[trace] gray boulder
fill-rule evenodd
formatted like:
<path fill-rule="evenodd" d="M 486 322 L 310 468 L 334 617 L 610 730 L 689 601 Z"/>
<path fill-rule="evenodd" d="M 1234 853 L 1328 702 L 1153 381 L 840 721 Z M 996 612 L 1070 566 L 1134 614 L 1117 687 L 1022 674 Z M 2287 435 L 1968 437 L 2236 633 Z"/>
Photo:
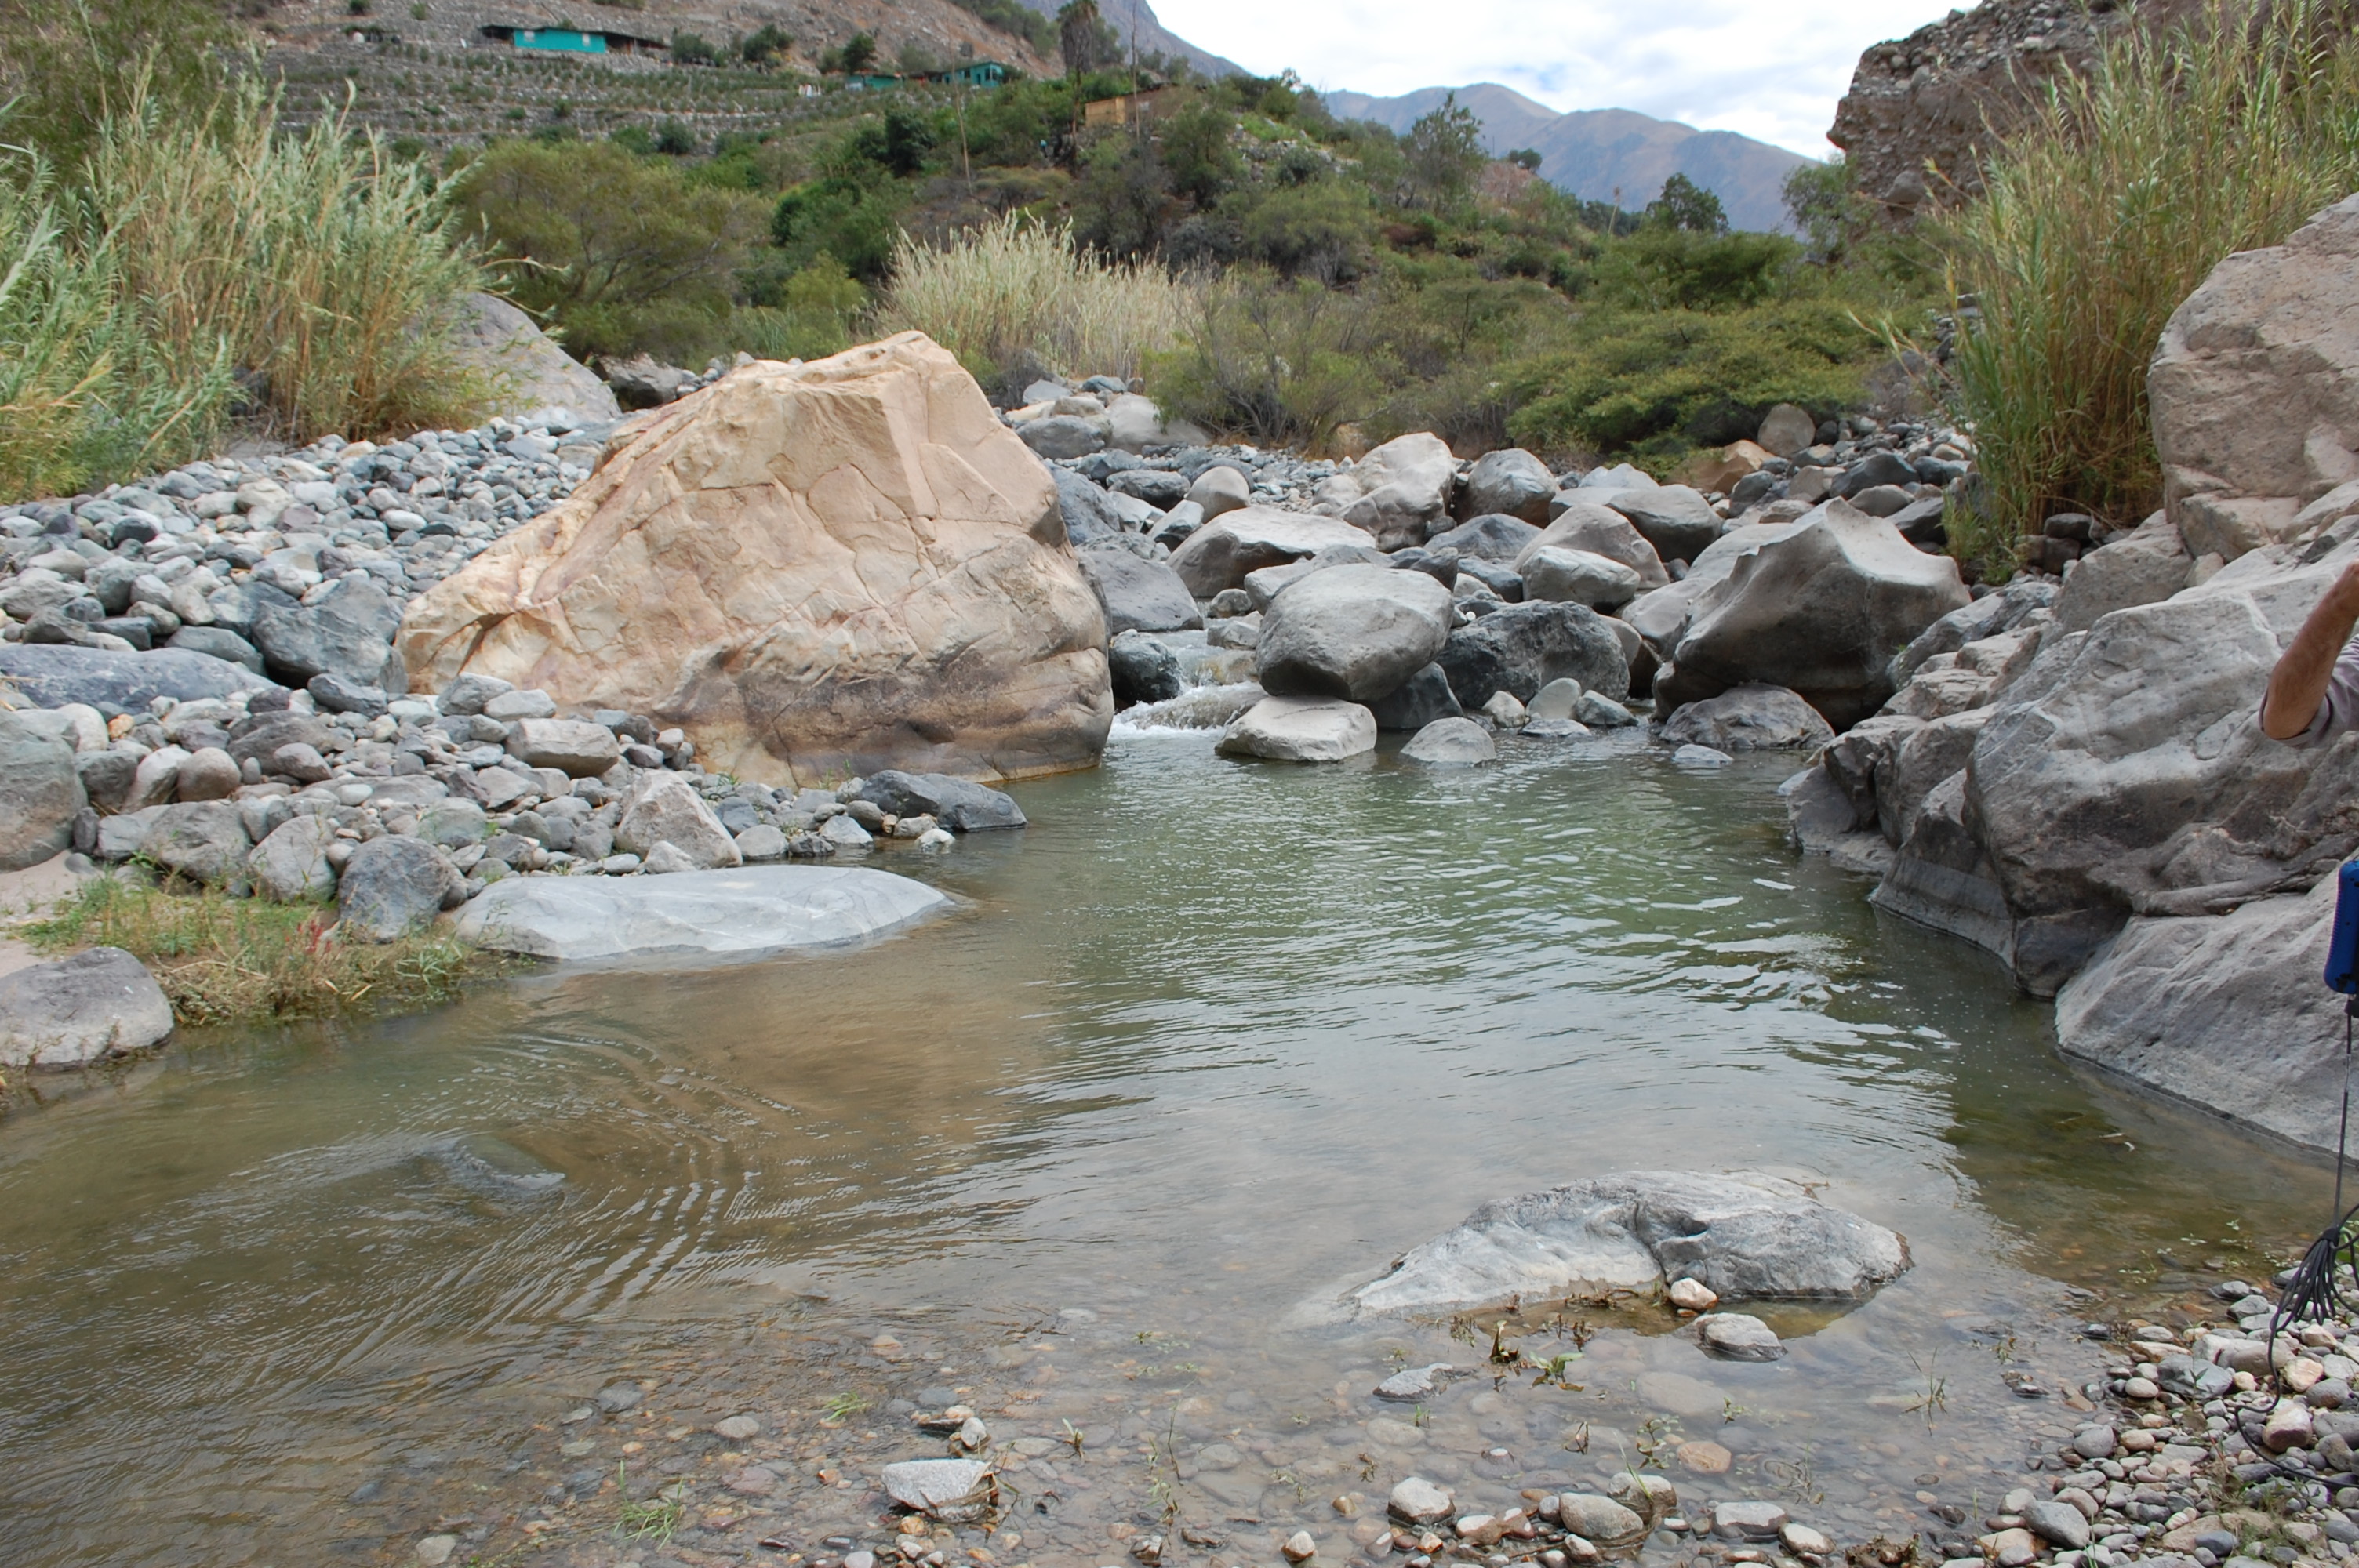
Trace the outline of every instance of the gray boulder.
<path fill-rule="evenodd" d="M 1202 617 L 1186 583 L 1165 563 L 1147 560 L 1122 549 L 1086 548 L 1076 551 L 1075 559 L 1103 609 L 1110 637 L 1128 632 L 1164 632 L 1201 629 Z"/>
<path fill-rule="evenodd" d="M 1328 546 L 1341 545 L 1366 546 L 1370 541 L 1364 532 L 1339 519 L 1266 507 L 1250 506 L 1228 512 L 1197 528 L 1172 555 L 1169 564 L 1195 597 L 1207 600 L 1227 589 L 1240 588 L 1250 572 L 1314 556 Z"/>
<path fill-rule="evenodd" d="M 1692 561 L 1721 536 L 1723 524 L 1700 492 L 1689 486 L 1677 484 L 1610 492 L 1603 500 L 1605 506 L 1624 515 L 1663 559 Z"/>
<path fill-rule="evenodd" d="M 1894 687 L 1906 687 L 1927 660 L 1958 651 L 1969 643 L 2003 634 L 2032 622 L 2058 600 L 2057 585 L 2034 579 L 2009 583 L 1997 593 L 1979 598 L 1940 617 L 1896 654 L 1887 673 Z"/>
<path fill-rule="evenodd" d="M 590 369 L 571 358 L 517 307 L 488 294 L 473 293 L 461 297 L 451 332 L 460 364 L 484 377 L 494 394 L 493 413 L 516 418 L 553 407 L 562 407 L 582 422 L 598 423 L 620 419 L 623 411 L 611 388 Z"/>
<path fill-rule="evenodd" d="M 2232 561 L 2253 549 L 2299 536 L 2303 508 L 2359 476 L 2359 198 L 2347 198 L 2321 212 L 2282 244 L 2232 254 L 2181 303 L 2167 324 L 2148 370 L 2147 384 L 2169 515 L 2192 554 L 2216 553 Z"/>
<path fill-rule="evenodd" d="M 581 961 L 691 953 L 741 956 L 844 946 L 886 935 L 951 907 L 947 896 L 908 879 L 864 868 L 762 866 L 716 871 L 689 871 L 656 878 L 514 878 L 498 881 L 469 902 L 458 917 L 457 935 L 473 946 L 553 960 Z"/>
<path fill-rule="evenodd" d="M 441 912 L 457 904 L 464 896 L 464 881 L 447 857 L 434 846 L 416 837 L 390 835 L 358 845 L 345 865 L 339 883 L 340 931 L 351 936 L 387 943 L 426 926 Z"/>
<path fill-rule="evenodd" d="M 1823 718 L 1799 695 L 1783 687 L 1745 684 L 1732 688 L 1718 697 L 1683 706 L 1672 713 L 1660 733 L 1665 744 L 1701 744 L 1725 752 L 1792 749 L 1814 750 L 1834 740 L 1833 731 Z"/>
<path fill-rule="evenodd" d="M 1818 422 L 1808 411 L 1791 404 L 1781 403 L 1772 407 L 1763 420 L 1756 438 L 1759 445 L 1777 456 L 1789 459 L 1815 444 Z"/>
<path fill-rule="evenodd" d="M 1832 502 L 1735 557 L 1725 578 L 1695 600 L 1692 616 L 1655 689 L 1658 701 L 1678 707 L 1746 683 L 1783 686 L 1798 692 L 1840 730 L 1869 716 L 1892 695 L 1889 668 L 1893 656 L 1938 619 L 1971 600 L 1952 559 L 1919 552 L 1884 521 L 1867 517 L 1842 502 Z"/>
<path fill-rule="evenodd" d="M 1455 1228 L 1413 1249 L 1386 1274 L 1343 1297 L 1344 1315 L 1428 1314 L 1487 1307 L 1518 1297 L 1527 1303 L 1571 1299 L 1601 1299 L 1615 1292 L 1660 1292 L 1674 1279 L 1692 1277 L 1723 1298 L 1859 1300 L 1905 1271 L 1911 1261 L 1903 1238 L 1860 1217 L 1820 1204 L 1804 1184 L 1762 1173 L 1712 1174 L 1624 1171 L 1485 1206 Z"/>
<path fill-rule="evenodd" d="M 180 648 L 127 653 L 58 644 L 0 643 L 0 673 L 29 703 L 47 709 L 83 703 L 110 717 L 125 712 L 147 713 L 156 697 L 168 696 L 178 701 L 226 697 L 237 692 L 265 690 L 271 683 L 232 663 Z"/>
<path fill-rule="evenodd" d="M 21 870 L 49 860 L 72 846 L 72 822 L 88 803 L 73 747 L 13 712 L 0 710 L 0 871 Z"/>
<path fill-rule="evenodd" d="M 552 768 L 577 778 L 602 776 L 620 760 L 622 743 L 613 730 L 599 723 L 548 718 L 526 718 L 515 722 L 505 746 L 509 755 L 534 768 Z"/>
<path fill-rule="evenodd" d="M 1549 503 L 1558 491 L 1554 475 L 1535 455 L 1517 448 L 1489 452 L 1474 462 L 1466 475 L 1458 514 L 1467 519 L 1500 514 L 1537 524 L 1547 521 Z"/>
<path fill-rule="evenodd" d="M 1222 755 L 1308 763 L 1341 762 L 1374 751 L 1377 733 L 1375 718 L 1366 707 L 1340 700 L 1297 697 L 1267 697 L 1230 722 L 1215 745 Z"/>
<path fill-rule="evenodd" d="M 1437 664 L 1428 664 L 1392 692 L 1367 704 L 1380 730 L 1417 731 L 1440 719 L 1462 716 L 1462 711 L 1450 686 L 1447 676 Z"/>
<path fill-rule="evenodd" d="M 1532 543 L 1540 537 L 1543 530 L 1516 517 L 1499 514 L 1480 514 L 1428 540 L 1425 547 L 1436 551 L 1446 548 L 1457 550 L 1461 559 L 1511 563 Z"/>
<path fill-rule="evenodd" d="M 1230 464 L 1213 466 L 1199 474 L 1188 490 L 1183 503 L 1191 503 L 1201 511 L 1201 522 L 1210 522 L 1228 513 L 1252 505 L 1252 483 L 1241 470 Z"/>
<path fill-rule="evenodd" d="M 1574 602 L 1610 611 L 1637 597 L 1645 586 L 1637 571 L 1621 562 L 1584 550 L 1543 546 L 1527 553 L 1517 563 L 1527 600 L 1545 602 Z"/>
<path fill-rule="evenodd" d="M 1506 691 L 1525 702 L 1552 679 L 1570 678 L 1618 702 L 1629 695 L 1629 667 L 1621 641 L 1604 619 L 1585 606 L 1567 603 L 1525 603 L 1506 606 L 1451 633 L 1437 657 L 1462 708 L 1479 711 L 1498 691 Z"/>
<path fill-rule="evenodd" d="M 359 686 L 386 686 L 393 640 L 400 626 L 401 610 L 370 577 L 355 573 L 340 579 L 314 603 L 307 606 L 274 589 L 257 586 L 254 639 L 272 673 L 299 687 L 321 674 L 334 675 Z M 406 676 L 392 680 L 391 689 L 406 689 Z"/>
<path fill-rule="evenodd" d="M 1554 520 L 1515 557 L 1516 569 L 1521 573 L 1540 548 L 1582 551 L 1619 562 L 1636 573 L 1643 590 L 1660 589 L 1672 581 L 1658 553 L 1625 516 L 1604 506 L 1577 501 L 1563 507 Z"/>
<path fill-rule="evenodd" d="M 1113 494 L 1074 470 L 1052 464 L 1049 470 L 1056 488 L 1068 542 L 1077 548 L 1116 540 L 1123 532 L 1121 514 L 1114 508 Z"/>
<path fill-rule="evenodd" d="M 1315 572 L 1283 589 L 1266 611 L 1256 657 L 1258 684 L 1274 696 L 1332 697 L 1360 703 L 1386 696 L 1434 659 L 1449 638 L 1454 610 L 1449 589 L 1422 572 L 1403 572 L 1381 566 L 1348 565 Z"/>
<path fill-rule="evenodd" d="M 259 896 L 279 903 L 323 901 L 335 892 L 338 877 L 327 859 L 327 850 L 336 840 L 336 822 L 331 817 L 313 814 L 290 817 L 253 848 L 247 859 L 247 871 Z"/>
<path fill-rule="evenodd" d="M 1374 537 L 1379 548 L 1388 550 L 1423 544 L 1430 534 L 1447 528 L 1447 505 L 1457 477 L 1457 460 L 1444 441 L 1430 432 L 1399 437 L 1366 454 L 1344 478 L 1359 489 L 1361 494 L 1345 507 L 1343 517 Z"/>
<path fill-rule="evenodd" d="M 2335 1147 L 2343 1073 L 2340 997 L 2321 984 L 2336 903 L 2336 879 L 2325 876 L 2306 892 L 2258 899 L 2222 916 L 2136 917 L 2057 993 L 2056 1024 L 2060 1047 L 2067 1054 L 2179 1098 L 2321 1150 Z"/>
<path fill-rule="evenodd" d="M 162 806 L 151 822 L 138 852 L 166 870 L 209 886 L 229 887 L 243 882 L 252 845 L 237 804 L 227 799 Z"/>
<path fill-rule="evenodd" d="M 53 963 L 36 964 L 0 978 L 0 1066 L 70 1068 L 151 1047 L 168 1036 L 174 1024 L 170 1006 L 158 983 L 136 957 L 120 948 L 101 946 Z"/>
<path fill-rule="evenodd" d="M 243 667 L 258 677 L 264 674 L 264 662 L 261 653 L 247 640 L 223 627 L 214 626 L 184 625 L 166 641 L 166 648 L 204 655 Z"/>
<path fill-rule="evenodd" d="M 1033 419 L 1016 427 L 1016 433 L 1032 450 L 1046 460 L 1072 460 L 1099 451 L 1107 446 L 1108 429 L 1102 420 L 1072 416 L 1051 415 Z"/>
<path fill-rule="evenodd" d="M 1421 729 L 1398 754 L 1405 760 L 1431 766 L 1464 766 L 1496 762 L 1497 750 L 1487 730 L 1469 719 L 1461 717 L 1438 719 Z"/>
<path fill-rule="evenodd" d="M 1984 708 L 1931 719 L 1899 736 L 1897 748 L 1875 777 L 1873 807 L 1862 820 L 1877 828 L 1895 848 L 1906 841 L 1933 789 L 1967 768 L 1975 744 L 1995 710 Z"/>
<path fill-rule="evenodd" d="M 949 775 L 886 770 L 866 777 L 855 799 L 871 801 L 886 814 L 903 817 L 923 815 L 934 816 L 943 828 L 958 834 L 1027 827 L 1027 819 L 1015 800 L 1006 793 Z"/>
<path fill-rule="evenodd" d="M 685 776 L 666 772 L 645 774 L 633 785 L 614 827 L 614 840 L 620 850 L 647 858 L 658 844 L 669 843 L 687 857 L 690 864 L 698 869 L 730 867 L 742 863 L 733 838 Z"/>
<path fill-rule="evenodd" d="M 227 750 L 234 760 L 241 762 L 251 759 L 266 771 L 272 768 L 278 751 L 289 745 L 304 745 L 319 755 L 333 747 L 335 731 L 325 721 L 312 716 L 283 711 L 252 716 L 234 727 Z"/>
<path fill-rule="evenodd" d="M 2054 604 L 2055 622 L 2067 632 L 2085 630 L 2112 611 L 2166 600 L 2188 586 L 2192 562 L 2168 515 L 2158 514 L 2128 535 L 2082 556 L 2066 579 Z"/>
<path fill-rule="evenodd" d="M 1695 617 L 1697 605 L 1712 589 L 1725 582 L 1737 562 L 1764 543 L 1781 537 L 1799 524 L 1796 523 L 1757 524 L 1733 527 L 1692 562 L 1685 578 L 1644 594 L 1622 611 L 1620 618 L 1638 631 L 1658 657 L 1668 660 Z"/>
<path fill-rule="evenodd" d="M 1108 660 L 1113 693 L 1117 708 L 1169 700 L 1187 689 L 1180 659 L 1174 650 L 1154 637 L 1134 629 L 1116 634 L 1108 644 Z"/>
<path fill-rule="evenodd" d="M 440 695 L 440 709 L 446 716 L 466 717 L 481 714 L 488 701 L 516 690 L 511 683 L 495 676 L 468 673 L 457 676 Z"/>
<path fill-rule="evenodd" d="M 949 1523 L 966 1523 L 984 1519 L 996 1505 L 996 1488 L 992 1467 L 981 1461 L 948 1458 L 903 1462 L 886 1465 L 881 1476 L 887 1494 L 903 1507 Z"/>

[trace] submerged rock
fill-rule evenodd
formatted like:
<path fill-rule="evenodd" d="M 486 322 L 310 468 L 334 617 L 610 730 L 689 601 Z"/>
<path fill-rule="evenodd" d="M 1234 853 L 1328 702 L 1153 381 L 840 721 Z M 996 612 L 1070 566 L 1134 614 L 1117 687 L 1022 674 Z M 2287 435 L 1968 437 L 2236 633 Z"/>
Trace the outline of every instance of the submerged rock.
<path fill-rule="evenodd" d="M 1338 700 L 1295 697 L 1269 697 L 1237 718 L 1223 734 L 1216 747 L 1222 754 L 1294 762 L 1332 762 L 1374 751 L 1377 731 L 1374 715 L 1364 706 Z"/>
<path fill-rule="evenodd" d="M 1343 1315 L 1433 1313 L 1486 1306 L 1518 1297 L 1529 1302 L 1665 1289 L 1670 1278 L 1694 1279 L 1722 1297 L 1859 1299 L 1910 1266 L 1904 1238 L 1857 1216 L 1822 1205 L 1799 1183 L 1758 1173 L 1718 1175 L 1626 1171 L 1487 1205 L 1453 1230 L 1415 1248 L 1391 1271 L 1343 1297 Z"/>
<path fill-rule="evenodd" d="M 514 878 L 496 882 L 469 902 L 458 915 L 457 935 L 475 946 L 557 960 L 603 960 L 661 953 L 745 954 L 836 946 L 878 937 L 950 907 L 946 895 L 908 879 L 865 868 L 760 866 L 722 871 L 685 871 L 657 878 Z"/>

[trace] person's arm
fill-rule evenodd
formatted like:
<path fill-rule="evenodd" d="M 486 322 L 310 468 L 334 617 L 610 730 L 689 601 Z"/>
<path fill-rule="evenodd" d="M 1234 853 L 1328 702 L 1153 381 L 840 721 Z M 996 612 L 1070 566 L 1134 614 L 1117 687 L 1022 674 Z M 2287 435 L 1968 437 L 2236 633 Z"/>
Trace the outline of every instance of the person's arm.
<path fill-rule="evenodd" d="M 2359 561 L 2348 566 L 2312 611 L 2275 666 L 2262 705 L 2260 724 L 2265 734 L 2280 741 L 2297 741 L 2310 736 L 2332 685 L 2337 666 L 2359 621 Z"/>

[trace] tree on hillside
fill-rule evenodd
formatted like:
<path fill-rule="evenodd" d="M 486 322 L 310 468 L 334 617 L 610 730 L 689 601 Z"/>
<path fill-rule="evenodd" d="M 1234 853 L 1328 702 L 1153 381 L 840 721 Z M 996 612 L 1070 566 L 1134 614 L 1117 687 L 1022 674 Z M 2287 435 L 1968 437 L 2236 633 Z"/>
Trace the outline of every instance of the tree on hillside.
<path fill-rule="evenodd" d="M 1532 173 L 1537 173 L 1544 160 L 1543 155 L 1535 149 L 1524 148 L 1514 150 L 1506 155 L 1506 161 Z"/>
<path fill-rule="evenodd" d="M 1488 160 L 1481 145 L 1481 122 L 1471 111 L 1459 104 L 1453 92 L 1443 104 L 1416 122 L 1404 140 L 1412 200 L 1435 209 L 1453 208 L 1462 202 Z"/>
<path fill-rule="evenodd" d="M 1114 63 L 1121 58 L 1119 39 L 1111 25 L 1104 21 L 1097 0 L 1068 0 L 1058 14 L 1059 49 L 1069 75 L 1075 77 Z"/>
<path fill-rule="evenodd" d="M 1700 233 L 1724 233 L 1730 227 L 1723 204 L 1715 194 L 1700 187 L 1683 173 L 1675 173 L 1667 179 L 1658 197 L 1645 209 L 1645 222 L 1651 225 Z"/>
<path fill-rule="evenodd" d="M 847 75 L 859 75 L 866 72 L 875 62 L 877 53 L 876 41 L 865 31 L 857 33 L 838 50 L 833 51 L 833 62 L 837 70 Z"/>

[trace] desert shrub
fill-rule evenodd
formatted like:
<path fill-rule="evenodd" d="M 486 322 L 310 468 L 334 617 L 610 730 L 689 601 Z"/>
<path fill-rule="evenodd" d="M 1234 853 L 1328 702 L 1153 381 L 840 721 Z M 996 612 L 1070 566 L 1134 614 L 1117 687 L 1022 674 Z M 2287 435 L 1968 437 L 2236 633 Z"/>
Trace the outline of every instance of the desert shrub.
<path fill-rule="evenodd" d="M 2278 243 L 2321 207 L 2359 184 L 2359 40 L 2306 0 L 2292 0 L 2249 24 L 2244 10 L 2213 11 L 2163 35 L 2125 27 L 2109 42 L 2090 75 L 2054 82 L 2041 111 L 1993 157 L 1983 193 L 1958 214 L 1943 235 L 1959 307 L 1973 307 L 1954 362 L 1963 414 L 1973 421 L 1986 493 L 1983 529 L 1951 535 L 1961 555 L 1995 561 L 2012 554 L 2016 538 L 2058 510 L 2085 511 L 2118 524 L 2134 522 L 2158 502 L 2161 483 L 2147 400 L 2146 369 L 2169 315 L 2219 261 L 2234 252 Z"/>
<path fill-rule="evenodd" d="M 774 287 L 765 289 L 755 304 L 733 311 L 724 330 L 725 348 L 770 360 L 813 359 L 837 353 L 851 346 L 868 299 L 867 291 L 832 257 L 822 254 L 808 266 Z"/>
<path fill-rule="evenodd" d="M 1483 450 L 1508 444 L 1508 422 L 1523 395 L 1505 367 L 1560 349 L 1578 328 L 1578 314 L 1564 297 L 1535 280 L 1489 278 L 1476 263 L 1451 258 L 1396 262 L 1387 267 L 1377 288 L 1383 361 L 1395 368 L 1395 387 L 1381 407 L 1364 420 L 1366 434 L 1376 440 L 1416 430 L 1433 430 L 1460 450 Z"/>
<path fill-rule="evenodd" d="M 1027 360 L 1057 373 L 1128 377 L 1140 373 L 1148 356 L 1172 344 L 1182 328 L 1194 288 L 1151 264 L 1111 263 L 1078 251 L 1071 229 L 1033 224 L 1014 213 L 937 248 L 901 236 L 875 321 L 881 330 L 922 330 L 950 350 L 985 381 Z"/>
<path fill-rule="evenodd" d="M 1157 397 L 1168 410 L 1218 430 L 1235 432 L 1262 444 L 1322 449 L 1332 443 L 1339 426 L 1367 418 L 1383 406 L 1398 373 L 1384 341 L 1381 305 L 1373 295 L 1326 287 L 1308 278 L 1286 279 L 1266 270 L 1241 268 L 1195 293 L 1183 318 L 1180 343 L 1153 362 Z"/>
<path fill-rule="evenodd" d="M 1722 444 L 1752 435 L 1768 407 L 1782 401 L 1829 412 L 1857 403 L 1864 371 L 1879 351 L 1879 341 L 1848 304 L 1820 298 L 1786 300 L 1739 311 L 1706 312 L 1684 309 L 1592 311 L 1585 317 L 1571 347 L 1516 367 L 1506 376 L 1517 407 L 1506 426 L 1518 444 L 1539 449 L 1634 456 L 1666 469 L 1694 447 Z"/>
<path fill-rule="evenodd" d="M 225 342 L 234 363 L 259 380 L 271 412 L 297 440 L 333 432 L 360 437 L 473 422 L 489 389 L 458 366 L 446 329 L 463 297 L 487 280 L 423 168 L 396 157 L 375 134 L 356 135 L 334 114 L 298 135 L 277 135 L 277 96 L 251 81 L 190 124 L 163 100 L 136 92 L 122 115 L 103 124 L 86 169 L 89 205 L 106 222 L 103 243 L 160 353 L 196 376 Z"/>
<path fill-rule="evenodd" d="M 995 27 L 1030 45 L 1036 53 L 1047 56 L 1057 50 L 1057 27 L 1052 19 L 1027 7 L 1017 0 L 953 0 L 954 4 Z"/>
<path fill-rule="evenodd" d="M 52 168 L 71 177 L 96 141 L 103 123 L 140 97 L 168 106 L 176 124 L 209 114 L 220 92 L 223 56 L 238 37 L 225 7 L 204 0 L 0 0 L 0 103 L 8 106 L 2 141 L 39 150 Z"/>
<path fill-rule="evenodd" d="M 716 346 L 719 328 L 735 300 L 735 276 L 760 236 L 762 205 L 743 192 L 696 184 L 671 160 L 644 157 L 613 143 L 584 143 L 562 148 L 507 141 L 487 149 L 456 180 L 455 200 L 496 254 L 514 263 L 507 290 L 519 303 L 556 322 L 575 353 L 626 354 L 642 351 L 693 362 Z"/>

